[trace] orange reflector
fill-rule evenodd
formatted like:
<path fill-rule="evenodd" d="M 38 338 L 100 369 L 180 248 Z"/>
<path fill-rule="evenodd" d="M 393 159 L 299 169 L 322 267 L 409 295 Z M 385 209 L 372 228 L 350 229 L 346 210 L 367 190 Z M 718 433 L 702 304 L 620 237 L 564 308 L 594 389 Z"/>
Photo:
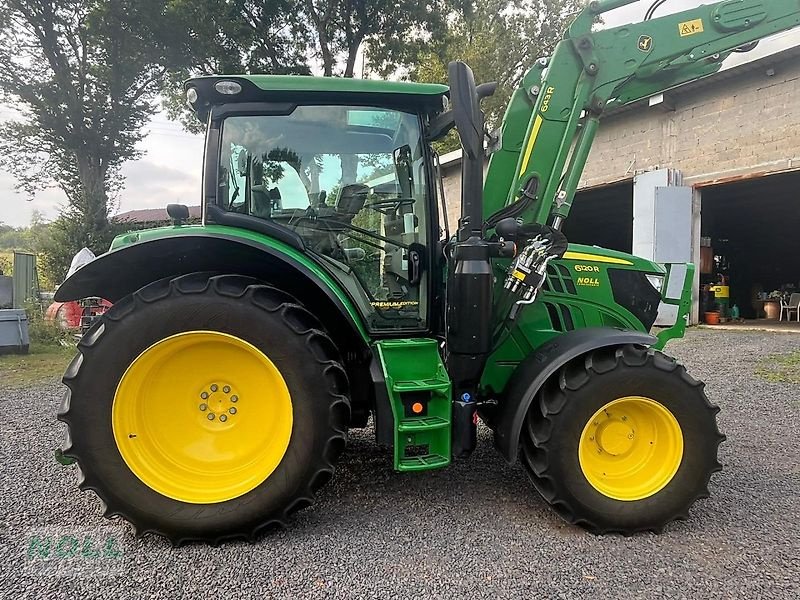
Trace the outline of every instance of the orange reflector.
<path fill-rule="evenodd" d="M 418 402 L 415 402 L 412 406 L 412 411 L 414 414 L 418 414 L 422 412 L 424 408 L 423 404 Z"/>

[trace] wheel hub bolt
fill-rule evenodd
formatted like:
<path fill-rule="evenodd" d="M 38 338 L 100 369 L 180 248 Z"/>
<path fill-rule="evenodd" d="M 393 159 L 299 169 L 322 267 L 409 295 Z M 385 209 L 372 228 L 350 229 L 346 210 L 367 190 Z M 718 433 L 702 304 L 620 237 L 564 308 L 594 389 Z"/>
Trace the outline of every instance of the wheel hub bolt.
<path fill-rule="evenodd" d="M 230 397 L 231 402 L 236 403 L 238 400 L 238 396 L 236 395 L 234 395 Z"/>
<path fill-rule="evenodd" d="M 201 411 L 205 411 L 207 410 L 207 406 L 205 403 L 201 403 L 199 406 L 199 408 Z"/>
<path fill-rule="evenodd" d="M 228 393 L 229 393 L 231 389 L 229 385 L 228 387 L 227 385 L 223 387 L 223 392 L 227 394 Z"/>
<path fill-rule="evenodd" d="M 200 397 L 205 400 L 206 399 L 207 399 L 209 395 L 208 393 L 204 391 L 204 392 L 201 393 Z"/>
<path fill-rule="evenodd" d="M 227 420 L 227 416 L 223 414 L 221 415 L 220 416 L 220 420 L 221 422 L 225 422 Z"/>
<path fill-rule="evenodd" d="M 235 407 L 231 407 L 229 410 L 229 413 L 232 415 L 236 414 L 237 410 Z"/>
<path fill-rule="evenodd" d="M 212 384 L 210 388 L 212 392 L 216 392 L 218 390 L 218 386 L 216 384 Z"/>
<path fill-rule="evenodd" d="M 208 420 L 214 420 L 215 418 L 215 417 L 214 413 L 209 413 L 207 416 Z"/>

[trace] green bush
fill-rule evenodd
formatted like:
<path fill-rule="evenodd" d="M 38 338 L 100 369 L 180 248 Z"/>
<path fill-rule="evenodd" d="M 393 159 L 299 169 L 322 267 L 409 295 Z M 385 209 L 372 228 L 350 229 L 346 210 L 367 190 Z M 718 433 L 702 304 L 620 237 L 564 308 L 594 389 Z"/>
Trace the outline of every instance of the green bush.
<path fill-rule="evenodd" d="M 37 302 L 27 302 L 25 308 L 28 318 L 28 323 L 29 335 L 31 343 L 46 346 L 63 346 L 72 342 L 70 333 L 61 329 L 57 322 L 46 321 L 44 317 L 44 307 Z"/>
<path fill-rule="evenodd" d="M 11 255 L 1 252 L 0 253 L 0 275 L 8 276 L 12 276 L 12 261 L 10 257 Z"/>

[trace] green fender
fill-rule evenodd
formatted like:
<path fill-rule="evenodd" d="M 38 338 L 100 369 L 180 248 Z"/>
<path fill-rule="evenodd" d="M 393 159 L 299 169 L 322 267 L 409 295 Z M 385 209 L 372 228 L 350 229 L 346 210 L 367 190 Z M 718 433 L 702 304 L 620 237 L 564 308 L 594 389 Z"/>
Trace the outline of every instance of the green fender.
<path fill-rule="evenodd" d="M 236 228 L 214 225 L 163 228 L 121 235 L 112 243 L 112 250 L 79 269 L 60 286 L 55 295 L 57 302 L 97 296 L 115 302 L 152 282 L 195 272 L 233 273 L 253 277 L 277 287 L 297 297 L 325 324 L 335 341 L 367 349 L 368 336 L 360 316 L 353 303 L 338 283 L 299 248 L 265 235 Z"/>
<path fill-rule="evenodd" d="M 527 357 L 516 369 L 510 380 L 493 421 L 495 446 L 509 463 L 515 462 L 518 454 L 519 438 L 528 409 L 544 383 L 566 363 L 589 352 L 600 348 L 635 344 L 650 347 L 656 342 L 656 338 L 643 332 L 629 331 L 603 327 L 581 329 L 560 335 L 539 347 L 535 352 Z"/>

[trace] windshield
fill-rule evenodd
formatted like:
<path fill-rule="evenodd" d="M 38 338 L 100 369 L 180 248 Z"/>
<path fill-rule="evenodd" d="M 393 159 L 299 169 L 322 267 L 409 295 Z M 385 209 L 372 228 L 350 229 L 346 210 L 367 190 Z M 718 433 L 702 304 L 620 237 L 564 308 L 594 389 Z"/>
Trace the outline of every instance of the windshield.
<path fill-rule="evenodd" d="M 222 125 L 218 202 L 223 209 L 270 220 L 297 232 L 311 250 L 348 275 L 347 283 L 357 288 L 370 310 L 371 324 L 378 327 L 418 327 L 424 325 L 424 285 L 420 285 L 408 260 L 419 265 L 418 256 L 427 244 L 426 173 L 419 118 L 416 114 L 381 108 L 338 106 L 298 106 L 288 115 L 246 115 L 226 117 Z"/>

